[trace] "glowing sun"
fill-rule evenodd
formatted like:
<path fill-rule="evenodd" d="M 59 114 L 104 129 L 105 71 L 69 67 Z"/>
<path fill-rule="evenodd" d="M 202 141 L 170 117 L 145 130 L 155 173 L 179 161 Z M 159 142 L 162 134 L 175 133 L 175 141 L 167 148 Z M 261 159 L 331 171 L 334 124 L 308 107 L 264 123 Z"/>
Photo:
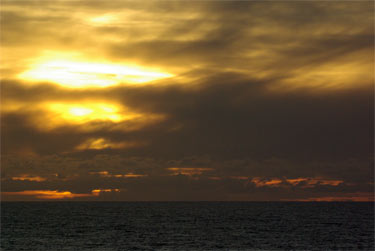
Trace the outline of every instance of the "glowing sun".
<path fill-rule="evenodd" d="M 171 77 L 172 74 L 167 73 L 156 70 L 138 66 L 128 66 L 119 64 L 87 62 L 63 59 L 49 59 L 33 64 L 30 69 L 17 76 L 23 80 L 37 82 L 45 81 L 55 83 L 65 87 L 74 88 L 99 87 L 106 87 L 116 85 L 121 83 L 128 84 L 139 84 L 165 78 Z"/>

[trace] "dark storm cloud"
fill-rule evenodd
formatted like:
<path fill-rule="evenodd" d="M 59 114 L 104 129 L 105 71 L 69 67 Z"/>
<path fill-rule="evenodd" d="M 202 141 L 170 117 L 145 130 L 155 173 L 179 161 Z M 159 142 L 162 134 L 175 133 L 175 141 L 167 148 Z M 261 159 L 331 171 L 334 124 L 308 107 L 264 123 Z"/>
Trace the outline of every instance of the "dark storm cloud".
<path fill-rule="evenodd" d="M 115 123 L 107 122 L 92 132 L 81 132 L 79 126 L 66 126 L 47 132 L 42 132 L 28 126 L 27 117 L 36 114 L 3 114 L 3 128 L 5 144 L 5 150 L 13 145 L 18 146 L 22 142 L 30 142 L 38 153 L 58 152 L 62 151 L 61 145 L 66 150 L 88 137 L 105 137 L 116 141 L 129 140 L 143 141 L 147 139 L 151 142 L 148 146 L 132 151 L 170 157 L 207 153 L 225 158 L 249 156 L 271 156 L 278 155 L 306 159 L 322 158 L 367 157 L 371 156 L 371 129 L 373 125 L 371 110 L 373 106 L 372 87 L 352 90 L 345 90 L 320 94 L 299 91 L 283 93 L 274 93 L 266 90 L 267 83 L 244 79 L 234 74 L 222 74 L 208 79 L 196 89 L 172 85 L 137 87 L 118 87 L 105 91 L 78 92 L 64 91 L 48 87 L 41 89 L 37 87 L 27 89 L 28 96 L 32 101 L 34 91 L 41 93 L 40 100 L 48 97 L 56 101 L 59 95 L 61 99 L 72 100 L 77 99 L 81 100 L 90 95 L 119 101 L 137 112 L 162 114 L 167 117 L 160 122 L 135 131 L 125 132 Z M 8 93 L 22 98 L 24 90 L 15 88 L 14 82 Z M 65 138 L 71 138 L 71 144 Z"/>
<path fill-rule="evenodd" d="M 49 153 L 62 152 L 70 150 L 80 143 L 86 136 L 81 134 L 73 128 L 61 128 L 58 130 L 51 132 L 43 132 L 35 128 L 28 119 L 28 116 L 39 116 L 36 114 L 25 114 L 20 113 L 16 114 L 2 114 L 2 143 L 3 145 L 2 150 L 3 154 L 21 151 L 25 149 L 41 153 Z"/>

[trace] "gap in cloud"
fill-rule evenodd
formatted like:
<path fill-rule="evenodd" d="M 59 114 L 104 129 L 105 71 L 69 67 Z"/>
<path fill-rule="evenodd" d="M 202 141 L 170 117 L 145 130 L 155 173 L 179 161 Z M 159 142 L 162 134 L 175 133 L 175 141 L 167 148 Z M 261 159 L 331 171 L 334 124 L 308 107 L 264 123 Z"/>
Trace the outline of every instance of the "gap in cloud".
<path fill-rule="evenodd" d="M 113 102 L 94 100 L 87 100 L 79 103 L 77 102 L 50 102 L 42 103 L 38 111 L 43 111 L 43 115 L 36 118 L 32 123 L 41 130 L 51 130 L 63 126 L 80 126 L 82 130 L 89 131 L 102 125 L 111 124 L 111 125 L 118 124 L 120 125 L 123 122 L 130 122 L 139 119 L 145 115 L 132 111 L 127 108 Z"/>
<path fill-rule="evenodd" d="M 142 142 L 131 141 L 123 142 L 114 142 L 110 140 L 103 138 L 91 138 L 76 147 L 77 150 L 91 150 L 112 149 L 120 149 L 143 146 L 146 143 Z"/>

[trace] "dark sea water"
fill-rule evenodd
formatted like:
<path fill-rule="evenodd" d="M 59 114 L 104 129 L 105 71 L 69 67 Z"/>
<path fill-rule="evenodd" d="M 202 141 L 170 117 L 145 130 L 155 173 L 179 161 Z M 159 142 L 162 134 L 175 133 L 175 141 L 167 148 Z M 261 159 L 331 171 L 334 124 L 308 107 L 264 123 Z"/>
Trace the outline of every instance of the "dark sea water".
<path fill-rule="evenodd" d="M 2 202 L 1 207 L 1 250 L 8 250 L 374 250 L 374 203 L 324 202 Z"/>

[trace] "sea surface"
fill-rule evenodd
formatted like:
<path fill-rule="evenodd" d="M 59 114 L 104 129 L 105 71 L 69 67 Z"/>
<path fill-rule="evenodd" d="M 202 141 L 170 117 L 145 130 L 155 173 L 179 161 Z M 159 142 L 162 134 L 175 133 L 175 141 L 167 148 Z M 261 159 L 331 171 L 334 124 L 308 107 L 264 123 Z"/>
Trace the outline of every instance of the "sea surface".
<path fill-rule="evenodd" d="M 1 250 L 374 250 L 374 203 L 350 202 L 1 202 Z"/>

